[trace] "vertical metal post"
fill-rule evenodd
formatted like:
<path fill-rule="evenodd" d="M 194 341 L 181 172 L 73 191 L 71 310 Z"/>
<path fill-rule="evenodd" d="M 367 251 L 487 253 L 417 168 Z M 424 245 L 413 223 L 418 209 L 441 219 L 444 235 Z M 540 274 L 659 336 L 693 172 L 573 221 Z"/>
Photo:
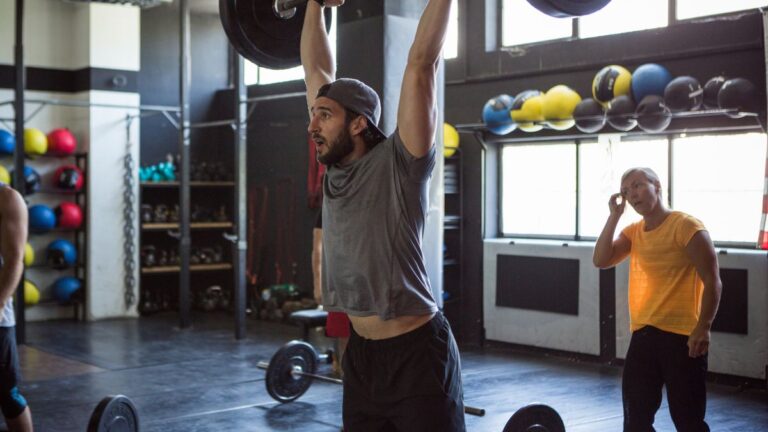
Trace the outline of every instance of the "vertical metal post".
<path fill-rule="evenodd" d="M 15 188 L 22 196 L 26 195 L 23 170 L 24 164 L 24 122 L 25 114 L 24 109 L 25 71 L 23 43 L 23 32 L 24 0 L 16 0 L 15 15 L 15 91 L 14 110 L 16 147 L 14 153 L 14 168 L 13 181 Z M 24 344 L 26 339 L 25 318 L 24 271 L 17 287 L 15 299 L 16 329 L 16 336 L 18 344 Z"/>
<path fill-rule="evenodd" d="M 181 329 L 191 327 L 190 280 L 190 259 L 191 247 L 190 224 L 190 145 L 191 141 L 190 114 L 189 110 L 190 98 L 191 69 L 190 58 L 190 13 L 188 0 L 180 0 L 180 70 L 179 91 L 180 107 L 179 152 L 180 158 L 179 165 L 180 183 L 179 187 L 180 225 L 180 239 L 179 249 L 180 263 L 179 286 L 179 303 L 180 325 Z"/>
<path fill-rule="evenodd" d="M 236 176 L 235 199 L 235 223 L 237 240 L 233 249 L 234 273 L 234 285 L 233 290 L 235 310 L 235 338 L 239 340 L 245 338 L 246 280 L 247 230 L 247 204 L 246 200 L 247 190 L 247 135 L 246 112 L 247 106 L 246 102 L 247 96 L 244 81 L 244 60 L 236 51 L 231 50 L 235 95 L 234 99 L 235 117 L 234 142 L 234 163 Z"/>

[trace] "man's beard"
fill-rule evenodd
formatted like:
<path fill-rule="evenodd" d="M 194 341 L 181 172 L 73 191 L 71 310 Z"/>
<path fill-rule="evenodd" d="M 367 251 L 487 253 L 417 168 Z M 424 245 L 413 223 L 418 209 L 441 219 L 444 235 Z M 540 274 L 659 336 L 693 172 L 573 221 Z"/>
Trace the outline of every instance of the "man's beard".
<path fill-rule="evenodd" d="M 354 145 L 348 130 L 344 129 L 332 144 L 329 145 L 326 143 L 328 150 L 324 155 L 317 153 L 317 161 L 327 166 L 335 165 L 339 163 L 354 150 Z"/>

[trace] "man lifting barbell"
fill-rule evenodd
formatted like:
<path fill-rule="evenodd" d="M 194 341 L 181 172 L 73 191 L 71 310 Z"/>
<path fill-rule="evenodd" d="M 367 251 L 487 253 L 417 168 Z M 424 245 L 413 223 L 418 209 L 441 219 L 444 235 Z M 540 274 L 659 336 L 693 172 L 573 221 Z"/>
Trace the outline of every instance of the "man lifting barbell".
<path fill-rule="evenodd" d="M 387 138 L 377 127 L 381 109 L 379 97 L 368 85 L 353 79 L 336 79 L 335 63 L 325 29 L 324 6 L 342 6 L 344 0 L 308 2 L 301 38 L 301 59 L 305 74 L 308 107 L 311 119 L 308 130 L 317 147 L 318 160 L 329 167 L 324 180 L 323 223 L 323 299 L 326 310 L 346 312 L 350 317 L 352 332 L 343 364 L 344 378 L 343 415 L 344 429 L 366 431 L 379 429 L 461 431 L 465 429 L 459 353 L 449 325 L 438 309 L 432 296 L 421 247 L 427 204 L 427 189 L 435 159 L 434 138 L 436 126 L 436 74 L 448 23 L 451 0 L 430 0 L 422 14 L 404 73 L 395 132 Z"/>

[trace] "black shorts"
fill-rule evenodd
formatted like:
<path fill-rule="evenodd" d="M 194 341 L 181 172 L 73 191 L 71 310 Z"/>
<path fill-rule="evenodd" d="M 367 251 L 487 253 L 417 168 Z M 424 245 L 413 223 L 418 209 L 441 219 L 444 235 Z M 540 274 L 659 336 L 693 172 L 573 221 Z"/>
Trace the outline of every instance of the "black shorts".
<path fill-rule="evenodd" d="M 366 340 L 352 330 L 343 361 L 344 380 L 343 417 L 345 432 L 366 431 L 465 431 L 463 396 L 459 353 L 448 322 L 439 311 L 428 323 L 410 332 L 393 338 L 381 340 Z"/>

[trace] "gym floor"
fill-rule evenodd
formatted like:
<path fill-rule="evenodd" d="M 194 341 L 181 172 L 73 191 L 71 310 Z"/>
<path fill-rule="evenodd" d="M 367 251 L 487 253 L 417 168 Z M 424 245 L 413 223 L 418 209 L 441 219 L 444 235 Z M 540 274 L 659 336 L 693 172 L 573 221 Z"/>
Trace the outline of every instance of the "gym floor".
<path fill-rule="evenodd" d="M 171 432 L 216 431 L 338 431 L 341 425 L 341 386 L 316 380 L 297 402 L 281 405 L 269 397 L 264 386 L 264 371 L 255 367 L 258 360 L 266 360 L 287 341 L 299 337 L 299 329 L 293 326 L 259 321 L 248 321 L 248 339 L 238 342 L 233 339 L 233 322 L 225 315 L 206 314 L 195 318 L 195 327 L 188 331 L 176 330 L 176 315 L 157 315 L 136 320 L 117 320 L 88 323 L 66 322 L 36 322 L 27 324 L 27 345 L 21 347 L 24 379 L 23 391 L 31 406 L 37 431 L 84 432 L 94 407 L 106 395 L 125 394 L 138 406 L 142 430 Z M 466 416 L 469 431 L 500 431 L 515 410 L 531 402 L 542 402 L 554 407 L 563 418 L 568 432 L 589 431 L 620 431 L 622 423 L 620 368 L 541 354 L 519 352 L 507 346 L 490 345 L 481 350 L 464 350 L 462 354 L 465 404 L 487 409 L 484 417 Z M 768 396 L 765 390 L 710 383 L 707 419 L 713 431 L 768 431 Z M 674 431 L 665 400 L 657 416 L 657 431 Z"/>

